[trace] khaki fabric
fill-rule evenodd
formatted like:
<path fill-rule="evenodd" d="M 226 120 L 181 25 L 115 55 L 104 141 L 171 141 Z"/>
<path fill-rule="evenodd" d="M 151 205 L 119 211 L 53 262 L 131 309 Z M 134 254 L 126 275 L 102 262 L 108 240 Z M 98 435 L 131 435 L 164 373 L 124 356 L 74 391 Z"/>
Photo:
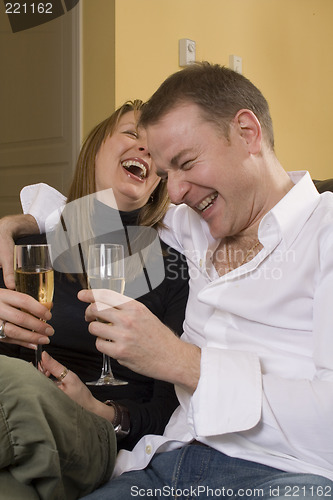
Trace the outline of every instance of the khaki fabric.
<path fill-rule="evenodd" d="M 70 399 L 50 380 L 29 364 L 21 360 L 0 356 L 0 499 L 9 500 L 73 500 L 85 495 L 97 488 L 110 478 L 116 457 L 116 440 L 113 426 L 107 421 L 85 410 Z"/>

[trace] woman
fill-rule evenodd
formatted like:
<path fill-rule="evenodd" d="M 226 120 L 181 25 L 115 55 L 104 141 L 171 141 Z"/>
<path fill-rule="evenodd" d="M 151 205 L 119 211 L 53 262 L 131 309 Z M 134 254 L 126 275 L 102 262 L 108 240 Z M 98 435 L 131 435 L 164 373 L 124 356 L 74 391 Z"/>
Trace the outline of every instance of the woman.
<path fill-rule="evenodd" d="M 34 353 L 31 348 L 37 343 L 44 343 L 44 349 L 63 365 L 77 374 L 84 383 L 99 378 L 102 364 L 102 356 L 95 346 L 95 339 L 90 335 L 84 317 L 86 305 L 77 299 L 78 290 L 88 287 L 83 269 L 77 269 L 79 251 L 85 255 L 89 242 L 96 241 L 123 243 L 129 253 L 139 245 L 141 250 L 147 243 L 137 227 L 158 228 L 169 205 L 166 187 L 156 174 L 147 149 L 145 131 L 137 129 L 137 122 L 142 105 L 141 101 L 128 102 L 92 130 L 82 147 L 61 223 L 49 237 L 53 237 L 52 250 L 56 247 L 64 233 L 63 228 L 65 222 L 68 236 L 70 230 L 72 241 L 80 241 L 80 246 L 73 245 L 56 260 L 56 269 L 61 265 L 61 272 L 55 272 L 55 292 L 51 319 L 45 309 L 30 297 L 5 289 L 0 289 L 0 319 L 5 322 L 3 330 L 6 336 L 0 343 L 0 353 L 32 361 Z M 178 404 L 173 387 L 169 384 L 136 374 L 112 360 L 112 368 L 116 377 L 128 381 L 128 386 L 89 386 L 94 396 L 100 401 L 117 400 L 117 405 L 108 411 L 115 410 L 115 425 L 127 411 L 130 417 L 130 433 L 120 441 L 119 447 L 131 449 L 142 435 L 150 433 L 161 433 L 172 412 Z M 150 309 L 156 316 L 177 333 L 181 334 L 188 292 L 186 263 L 178 253 L 162 244 L 165 277 L 157 287 L 145 293 L 138 299 Z M 110 188 L 119 211 L 99 201 L 96 197 L 78 210 L 70 210 L 76 200 L 81 200 L 94 193 L 106 192 Z M 79 399 L 74 386 L 85 392 L 72 375 L 60 387 L 75 400 Z M 132 266 L 131 275 L 138 273 L 137 280 L 129 282 L 125 292 L 135 298 L 136 283 L 141 276 Z M 19 239 L 17 243 L 39 243 L 45 241 L 45 235 L 36 235 Z M 18 312 L 17 308 L 25 309 L 35 316 L 49 320 L 47 324 L 24 312 Z M 121 228 L 118 221 L 116 229 L 110 222 L 117 218 L 120 213 Z M 73 387 L 67 388 L 68 380 L 73 381 Z M 55 334 L 47 333 L 47 328 L 52 328 Z M 90 399 L 86 405 L 93 405 Z"/>

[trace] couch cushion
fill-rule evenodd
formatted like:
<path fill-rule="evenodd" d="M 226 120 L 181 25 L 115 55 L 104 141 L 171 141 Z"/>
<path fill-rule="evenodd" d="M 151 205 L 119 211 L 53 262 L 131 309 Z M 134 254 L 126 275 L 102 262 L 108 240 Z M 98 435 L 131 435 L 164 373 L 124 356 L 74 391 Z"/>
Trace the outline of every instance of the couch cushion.
<path fill-rule="evenodd" d="M 321 193 L 325 191 L 333 191 L 333 179 L 329 179 L 325 180 L 313 180 L 314 183 L 318 191 Z"/>

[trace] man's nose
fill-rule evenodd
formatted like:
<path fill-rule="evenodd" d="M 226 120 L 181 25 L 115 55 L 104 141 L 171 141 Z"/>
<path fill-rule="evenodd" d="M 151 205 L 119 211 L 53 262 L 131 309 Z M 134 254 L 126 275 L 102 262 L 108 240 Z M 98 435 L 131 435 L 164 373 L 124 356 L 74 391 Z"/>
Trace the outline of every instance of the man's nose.
<path fill-rule="evenodd" d="M 178 172 L 170 173 L 172 172 L 168 173 L 168 178 L 167 187 L 170 199 L 172 203 L 176 204 L 180 204 L 185 202 L 186 195 L 189 191 L 190 187 L 188 181 L 184 180 L 182 175 Z"/>

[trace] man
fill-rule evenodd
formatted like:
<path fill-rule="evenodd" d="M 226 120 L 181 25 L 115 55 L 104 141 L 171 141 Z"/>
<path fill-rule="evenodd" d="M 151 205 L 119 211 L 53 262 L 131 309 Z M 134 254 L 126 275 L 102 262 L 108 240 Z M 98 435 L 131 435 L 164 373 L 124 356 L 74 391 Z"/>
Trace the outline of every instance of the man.
<path fill-rule="evenodd" d="M 178 489 L 178 497 L 200 493 L 202 498 L 213 496 L 255 496 L 284 498 L 296 492 L 302 498 L 320 497 L 321 491 L 333 496 L 333 441 L 331 432 L 333 393 L 333 345 L 328 301 L 333 289 L 333 196 L 317 194 L 308 173 L 287 174 L 275 157 L 272 126 L 267 103 L 259 91 L 244 77 L 225 68 L 205 63 L 189 67 L 169 77 L 151 98 L 142 114 L 142 124 L 147 129 L 149 150 L 161 176 L 167 179 L 171 200 L 179 205 L 166 219 L 174 235 L 168 240 L 187 256 L 190 268 L 191 288 L 182 341 L 171 336 L 144 313 L 129 304 L 117 306 L 110 295 L 107 303 L 117 307 L 104 316 L 113 326 L 91 323 L 90 331 L 95 335 L 113 340 L 108 353 L 134 369 L 176 383 L 180 406 L 171 419 L 163 437 L 146 436 L 130 454 L 121 452 L 116 465 L 116 473 L 146 467 L 143 471 L 127 472 L 86 498 L 128 498 L 132 495 L 163 497 L 163 487 Z M 141 324 L 152 334 L 147 346 L 140 344 Z M 88 308 L 88 316 L 93 317 L 97 308 L 93 305 Z M 82 292 L 91 301 L 91 292 Z"/>
<path fill-rule="evenodd" d="M 190 293 L 183 335 L 179 340 L 140 304 L 123 299 L 113 292 L 81 291 L 81 299 L 91 303 L 86 314 L 88 320 L 99 318 L 105 322 L 91 321 L 90 332 L 97 337 L 96 346 L 137 372 L 174 383 L 180 403 L 162 436 L 145 436 L 131 452 L 121 451 L 118 456 L 113 479 L 85 499 L 161 498 L 168 496 L 175 498 L 285 498 L 291 496 L 302 498 L 333 497 L 333 461 L 332 415 L 333 403 L 333 347 L 329 303 L 333 288 L 333 195 L 318 195 L 307 173 L 286 174 L 275 155 L 272 125 L 267 103 L 260 91 L 241 75 L 220 66 L 204 63 L 190 66 L 168 78 L 151 98 L 142 114 L 142 125 L 147 128 L 149 150 L 161 176 L 167 179 L 171 201 L 180 205 L 169 212 L 165 223 L 173 230 L 164 234 L 167 241 L 186 255 L 190 270 Z M 59 378 L 64 367 L 48 364 L 47 369 Z M 101 310 L 95 302 L 102 302 L 112 307 Z"/>

